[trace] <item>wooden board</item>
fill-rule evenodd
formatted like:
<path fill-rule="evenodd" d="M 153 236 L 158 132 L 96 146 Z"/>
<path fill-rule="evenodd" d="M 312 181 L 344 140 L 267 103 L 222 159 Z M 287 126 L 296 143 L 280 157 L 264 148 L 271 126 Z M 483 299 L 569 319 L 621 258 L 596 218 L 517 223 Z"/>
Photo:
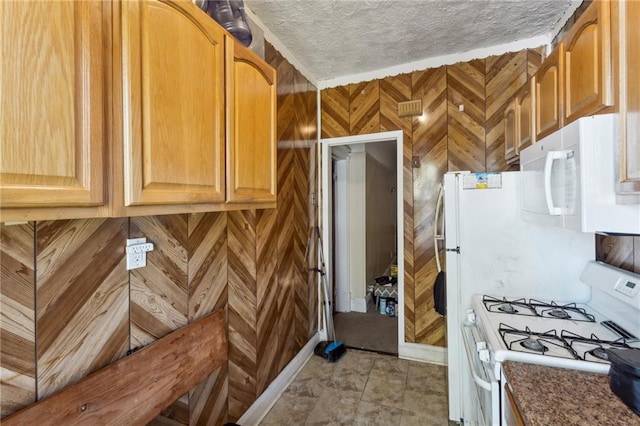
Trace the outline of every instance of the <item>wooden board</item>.
<path fill-rule="evenodd" d="M 222 365 L 227 359 L 227 345 L 224 312 L 218 311 L 175 332 L 142 349 L 130 356 L 120 360 L 53 395 L 38 402 L 3 420 L 5 426 L 31 424 L 85 425 L 92 424 L 114 425 L 147 423 L 174 401 L 205 378 L 214 370 Z"/>

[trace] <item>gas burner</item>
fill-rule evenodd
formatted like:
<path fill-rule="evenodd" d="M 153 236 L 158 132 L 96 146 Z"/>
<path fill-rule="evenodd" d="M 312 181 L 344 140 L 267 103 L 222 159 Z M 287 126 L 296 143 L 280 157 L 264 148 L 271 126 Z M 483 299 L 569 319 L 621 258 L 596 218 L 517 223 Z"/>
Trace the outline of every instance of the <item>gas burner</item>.
<path fill-rule="evenodd" d="M 608 355 L 605 351 L 610 348 L 618 348 L 631 349 L 630 341 L 624 338 L 620 338 L 615 340 L 603 340 L 593 333 L 588 337 L 579 335 L 567 330 L 561 330 L 561 338 L 568 343 L 569 347 L 578 355 L 578 358 L 587 361 L 608 362 Z"/>
<path fill-rule="evenodd" d="M 580 359 L 575 351 L 568 345 L 566 341 L 559 336 L 555 329 L 542 332 L 532 330 L 528 327 L 519 329 L 500 322 L 498 330 L 507 349 L 531 354 L 565 358 L 572 359 Z"/>
<path fill-rule="evenodd" d="M 534 299 L 530 299 L 529 302 L 532 308 L 538 316 L 549 318 L 588 322 L 595 322 L 595 317 L 591 314 L 590 314 L 583 308 L 578 307 L 575 303 L 560 305 L 555 302 L 542 302 Z"/>
<path fill-rule="evenodd" d="M 555 308 L 548 311 L 548 312 L 550 316 L 561 319 L 568 319 L 572 317 L 563 309 L 559 308 Z"/>
<path fill-rule="evenodd" d="M 536 339 L 531 338 L 527 338 L 527 339 L 520 341 L 520 345 L 526 349 L 536 352 L 541 353 L 548 351 L 548 348 L 542 344 Z"/>
<path fill-rule="evenodd" d="M 516 314 L 514 313 L 520 312 L 509 303 L 504 303 L 497 308 L 499 311 L 511 314 Z"/>
<path fill-rule="evenodd" d="M 489 312 L 525 316 L 538 316 L 533 307 L 532 308 L 525 298 L 508 300 L 507 298 L 501 298 L 501 299 L 485 295 L 482 300 L 486 310 Z"/>
<path fill-rule="evenodd" d="M 606 350 L 601 347 L 597 347 L 592 350 L 588 351 L 587 353 L 595 357 L 596 358 L 606 361 L 608 361 L 608 355 L 606 351 Z"/>

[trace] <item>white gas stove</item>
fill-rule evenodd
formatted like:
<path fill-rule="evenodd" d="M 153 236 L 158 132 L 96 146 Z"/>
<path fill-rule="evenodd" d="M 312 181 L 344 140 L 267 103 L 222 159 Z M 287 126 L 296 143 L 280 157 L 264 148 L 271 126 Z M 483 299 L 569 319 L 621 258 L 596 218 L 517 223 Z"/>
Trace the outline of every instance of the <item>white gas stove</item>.
<path fill-rule="evenodd" d="M 635 334 L 605 316 L 588 305 L 530 299 L 500 298 L 484 295 L 475 295 L 472 303 L 476 317 L 476 323 L 486 338 L 487 349 L 494 363 L 510 360 L 607 374 L 609 367 L 606 350 L 613 347 L 620 348 L 640 347 L 640 343 Z"/>
<path fill-rule="evenodd" d="M 499 377 L 499 362 L 510 360 L 607 374 L 609 370 L 606 348 L 640 348 L 640 276 L 597 262 L 591 262 L 583 272 L 581 279 L 592 287 L 592 298 L 588 305 L 568 302 L 543 301 L 531 298 L 507 298 L 484 295 L 474 295 L 472 303 L 476 326 L 486 339 L 486 354 L 480 356 L 494 364 L 495 375 Z"/>
<path fill-rule="evenodd" d="M 471 308 L 467 313 L 467 321 L 463 327 L 463 339 L 473 380 L 478 391 L 477 395 L 481 414 L 479 418 L 484 419 L 484 424 L 500 425 L 504 423 L 501 407 L 505 405 L 503 388 L 505 384 L 501 366 L 504 361 L 514 361 L 607 374 L 610 367 L 607 350 L 611 348 L 628 349 L 640 347 L 640 276 L 599 262 L 589 262 L 582 274 L 581 281 L 591 286 L 591 298 L 588 303 L 561 302 L 528 298 L 504 297 L 493 295 L 475 295 L 472 299 Z"/>

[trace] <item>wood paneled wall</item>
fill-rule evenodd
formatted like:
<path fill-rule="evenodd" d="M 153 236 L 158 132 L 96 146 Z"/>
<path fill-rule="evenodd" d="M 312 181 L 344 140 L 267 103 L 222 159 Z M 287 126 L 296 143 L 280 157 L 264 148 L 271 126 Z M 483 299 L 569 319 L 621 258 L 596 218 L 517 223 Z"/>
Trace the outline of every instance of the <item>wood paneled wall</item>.
<path fill-rule="evenodd" d="M 432 291 L 436 273 L 432 225 L 438 188 L 444 172 L 456 170 L 487 171 L 500 171 L 509 170 L 504 158 L 504 131 L 503 116 L 507 101 L 540 66 L 542 49 L 534 49 L 385 78 L 378 80 L 325 89 L 321 93 L 322 138 L 328 138 L 395 130 L 404 130 L 403 158 L 404 198 L 403 218 L 405 230 L 403 238 L 405 277 L 405 341 L 445 346 L 444 320 L 433 310 Z M 423 117 L 398 118 L 397 103 L 414 99 L 422 99 Z M 414 169 L 411 162 L 415 158 L 421 166 Z"/>
<path fill-rule="evenodd" d="M 0 225 L 1 306 L 0 341 L 0 405 L 2 418 L 126 355 L 127 351 L 147 344 L 217 309 L 227 309 L 230 361 L 160 414 L 152 424 L 220 425 L 240 417 L 317 330 L 316 274 L 310 272 L 309 260 L 316 258 L 313 245 L 305 259 L 309 231 L 317 221 L 310 195 L 317 192 L 316 144 L 316 89 L 271 46 L 267 46 L 267 60 L 278 70 L 278 209 L 143 217 L 39 222 L 12 226 Z M 125 239 L 143 236 L 156 247 L 147 256 L 147 267 L 126 272 Z"/>
<path fill-rule="evenodd" d="M 640 236 L 613 236 L 596 234 L 596 259 L 617 267 L 623 269 L 640 274 Z"/>
<path fill-rule="evenodd" d="M 35 231 L 33 223 L 10 227 L 0 227 L 0 366 L 1 372 L 0 386 L 1 418 L 36 401 L 35 305 Z"/>

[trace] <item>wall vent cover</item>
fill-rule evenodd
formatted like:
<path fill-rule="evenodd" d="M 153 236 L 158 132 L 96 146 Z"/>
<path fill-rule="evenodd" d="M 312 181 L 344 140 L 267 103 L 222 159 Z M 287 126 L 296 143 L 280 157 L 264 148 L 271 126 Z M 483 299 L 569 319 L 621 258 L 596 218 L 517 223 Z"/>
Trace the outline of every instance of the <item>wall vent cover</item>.
<path fill-rule="evenodd" d="M 398 103 L 398 116 L 401 117 L 413 116 L 422 114 L 421 100 L 414 100 L 410 101 L 402 102 Z"/>

